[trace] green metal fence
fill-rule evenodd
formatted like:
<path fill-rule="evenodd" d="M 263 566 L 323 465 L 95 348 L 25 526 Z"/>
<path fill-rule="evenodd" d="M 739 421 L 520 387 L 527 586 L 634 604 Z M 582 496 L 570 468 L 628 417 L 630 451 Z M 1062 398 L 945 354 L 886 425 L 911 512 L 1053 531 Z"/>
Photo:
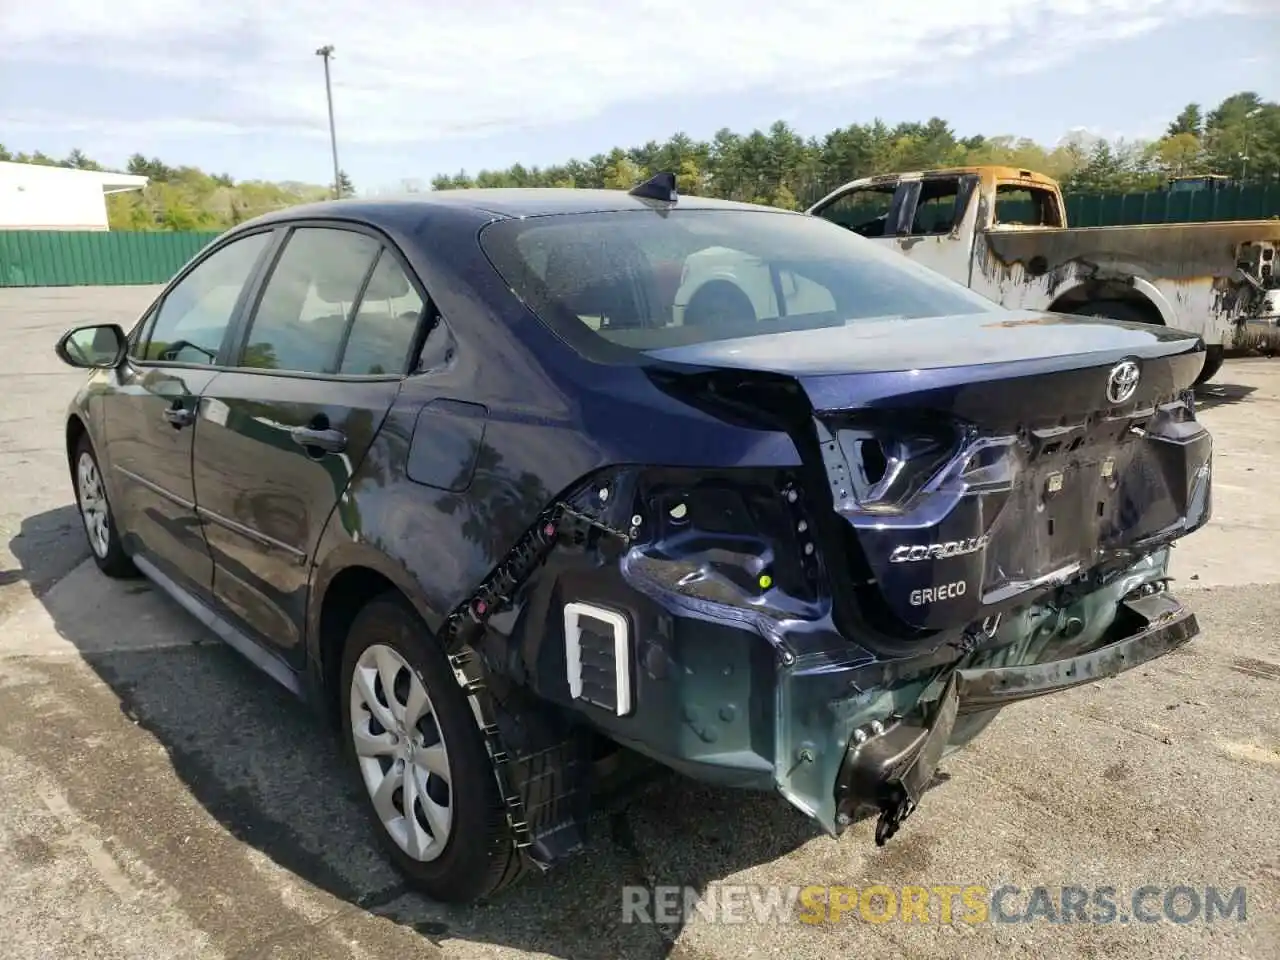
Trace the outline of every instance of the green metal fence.
<path fill-rule="evenodd" d="M 155 284 L 166 282 L 183 264 L 219 234 L 204 232 L 172 232 L 14 230 L 0 232 L 0 287 Z"/>
<path fill-rule="evenodd" d="M 218 234 L 214 232 L 49 231 L 0 231 L 0 287 L 155 284 L 164 282 Z M 1068 194 L 1065 198 L 1069 225 L 1080 227 L 1265 219 L 1280 216 L 1280 183 L 1183 192 L 1160 191 L 1129 194 Z M 1012 203 L 1002 205 L 1002 219 L 1017 219 Z"/>
<path fill-rule="evenodd" d="M 1095 227 L 1267 219 L 1280 216 L 1280 184 L 1179 192 L 1163 191 L 1121 194 L 1064 194 L 1067 220 L 1070 227 Z M 1000 219 L 1006 222 L 1035 223 L 1036 210 L 1030 200 L 1000 200 L 999 205 Z"/>
<path fill-rule="evenodd" d="M 1175 192 L 1167 191 L 1121 194 L 1069 194 L 1065 196 L 1068 224 L 1080 227 L 1268 219 L 1280 215 L 1280 184 L 1269 184 Z"/>

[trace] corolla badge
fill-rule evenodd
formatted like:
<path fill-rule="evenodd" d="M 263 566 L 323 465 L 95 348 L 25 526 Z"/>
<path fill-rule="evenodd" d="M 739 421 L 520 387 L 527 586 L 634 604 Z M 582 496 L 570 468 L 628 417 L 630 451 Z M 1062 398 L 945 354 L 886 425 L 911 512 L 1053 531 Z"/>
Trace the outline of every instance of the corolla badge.
<path fill-rule="evenodd" d="M 1140 371 L 1137 363 L 1132 360 L 1125 360 L 1113 367 L 1109 373 L 1106 390 L 1107 398 L 1112 404 L 1122 404 L 1129 400 L 1135 393 L 1140 379 Z"/>
<path fill-rule="evenodd" d="M 896 547 L 891 553 L 889 559 L 893 563 L 915 562 L 944 559 L 971 554 L 985 549 L 990 540 L 990 535 L 985 534 L 979 537 L 962 540 L 928 544 L 904 545 Z"/>

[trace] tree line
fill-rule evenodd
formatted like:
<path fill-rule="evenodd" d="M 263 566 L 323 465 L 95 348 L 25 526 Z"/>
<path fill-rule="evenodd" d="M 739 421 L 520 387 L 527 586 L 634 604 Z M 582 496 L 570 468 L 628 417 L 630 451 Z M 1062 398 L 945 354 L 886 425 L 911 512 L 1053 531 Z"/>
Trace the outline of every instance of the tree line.
<path fill-rule="evenodd" d="M 1252 91 L 1229 96 L 1207 113 L 1198 103 L 1189 104 L 1170 122 L 1163 136 L 1153 141 L 1114 141 L 1077 133 L 1050 148 L 1023 137 L 975 135 L 961 138 L 943 118 L 889 125 L 880 120 L 837 129 L 821 137 L 803 137 L 783 121 L 745 135 L 723 128 L 708 142 L 677 134 L 664 143 L 654 141 L 548 167 L 513 166 L 505 169 L 436 176 L 433 188 L 562 186 L 596 188 L 627 188 L 659 170 L 676 171 L 681 192 L 763 203 L 790 209 L 807 206 L 838 185 L 860 177 L 892 172 L 978 164 L 1001 164 L 1036 170 L 1058 179 L 1067 193 L 1127 193 L 1161 189 L 1170 177 L 1217 173 L 1247 182 L 1270 182 L 1280 178 L 1280 104 L 1264 101 Z"/>
<path fill-rule="evenodd" d="M 710 140 L 698 140 L 679 132 L 664 142 L 652 141 L 546 167 L 515 165 L 505 169 L 437 176 L 429 182 L 437 190 L 471 187 L 540 187 L 629 188 L 660 169 L 676 172 L 681 192 L 800 209 L 840 184 L 859 177 L 896 171 L 978 164 L 1002 164 L 1036 170 L 1058 179 L 1067 193 L 1124 193 L 1159 189 L 1172 177 L 1215 173 L 1249 183 L 1280 180 L 1280 105 L 1247 91 L 1231 95 L 1207 112 L 1198 103 L 1187 104 L 1155 141 L 1112 141 L 1076 132 L 1052 148 L 1014 136 L 960 136 L 941 118 L 889 125 L 880 120 L 840 128 L 820 137 L 803 137 L 783 121 L 745 135 L 721 128 Z M 134 154 L 125 171 L 150 177 L 147 189 L 107 197 L 111 228 L 139 230 L 220 230 L 270 210 L 332 196 L 333 188 L 297 182 L 236 181 L 228 174 L 212 174 L 191 166 L 170 167 L 157 158 Z M 78 149 L 60 160 L 41 153 L 11 154 L 0 143 L 0 159 L 99 170 L 103 168 Z M 339 190 L 344 197 L 355 193 L 351 180 L 341 172 Z M 417 192 L 422 181 L 404 180 L 400 188 Z"/>

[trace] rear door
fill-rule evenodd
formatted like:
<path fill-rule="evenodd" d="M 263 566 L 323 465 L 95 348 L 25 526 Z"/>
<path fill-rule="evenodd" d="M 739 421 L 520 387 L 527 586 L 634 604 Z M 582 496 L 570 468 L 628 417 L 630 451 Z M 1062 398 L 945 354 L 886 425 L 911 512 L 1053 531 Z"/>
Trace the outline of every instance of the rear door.
<path fill-rule="evenodd" d="M 327 519 L 365 455 L 399 389 L 425 301 L 398 253 L 373 233 L 342 224 L 310 223 L 292 228 L 244 321 L 232 369 L 220 375 L 202 395 L 194 459 L 196 506 L 214 562 L 213 594 L 225 614 L 297 667 L 301 665 L 309 563 Z"/>
<path fill-rule="evenodd" d="M 107 396 L 104 420 L 117 519 L 131 550 L 139 553 L 185 589 L 207 598 L 212 581 L 212 561 L 195 513 L 192 456 L 197 397 L 217 375 L 235 319 L 272 238 L 269 230 L 223 242 L 196 262 L 165 293 L 142 322 L 119 373 L 119 387 Z"/>

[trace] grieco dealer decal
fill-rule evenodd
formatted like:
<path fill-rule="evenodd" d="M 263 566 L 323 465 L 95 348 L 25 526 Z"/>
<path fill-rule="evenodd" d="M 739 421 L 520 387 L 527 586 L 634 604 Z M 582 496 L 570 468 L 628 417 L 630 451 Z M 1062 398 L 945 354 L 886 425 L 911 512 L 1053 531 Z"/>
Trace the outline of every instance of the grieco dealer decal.
<path fill-rule="evenodd" d="M 909 546 L 905 545 L 895 548 L 890 555 L 890 562 L 898 563 L 950 558 L 975 553 L 985 548 L 988 544 L 990 536 L 984 535 L 976 538 L 938 543 Z"/>
<path fill-rule="evenodd" d="M 908 601 L 914 606 L 920 606 L 960 597 L 966 593 L 967 587 L 966 581 L 961 580 L 954 582 L 940 585 L 936 587 L 926 588 L 912 591 Z"/>

